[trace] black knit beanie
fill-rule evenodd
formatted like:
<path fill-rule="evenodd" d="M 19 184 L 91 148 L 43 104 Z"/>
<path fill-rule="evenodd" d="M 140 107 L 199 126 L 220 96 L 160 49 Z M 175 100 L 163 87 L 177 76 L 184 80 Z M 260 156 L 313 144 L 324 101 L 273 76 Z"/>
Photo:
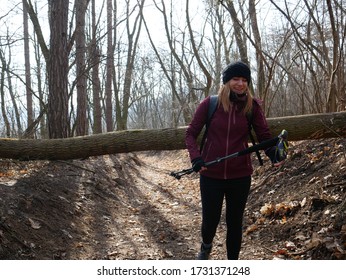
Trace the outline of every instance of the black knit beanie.
<path fill-rule="evenodd" d="M 223 84 L 225 84 L 234 77 L 244 77 L 247 81 L 249 85 L 251 82 L 251 72 L 248 66 L 244 63 L 240 61 L 229 64 L 223 71 L 222 74 L 222 78 Z"/>

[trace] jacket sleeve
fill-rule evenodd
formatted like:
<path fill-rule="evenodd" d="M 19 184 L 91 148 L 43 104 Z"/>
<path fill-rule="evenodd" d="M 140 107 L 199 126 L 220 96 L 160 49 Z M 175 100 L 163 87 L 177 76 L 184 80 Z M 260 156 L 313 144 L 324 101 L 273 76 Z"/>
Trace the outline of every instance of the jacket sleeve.
<path fill-rule="evenodd" d="M 263 111 L 261 107 L 261 101 L 257 99 L 256 98 L 253 107 L 253 116 L 252 125 L 257 137 L 259 143 L 272 138 L 272 135 L 269 129 L 269 127 L 265 116 Z"/>
<path fill-rule="evenodd" d="M 188 150 L 191 161 L 196 158 L 201 156 L 197 139 L 205 124 L 207 120 L 208 110 L 210 99 L 210 97 L 207 97 L 200 103 L 195 112 L 191 122 L 188 126 L 186 130 L 185 138 L 185 142 L 187 150 Z"/>

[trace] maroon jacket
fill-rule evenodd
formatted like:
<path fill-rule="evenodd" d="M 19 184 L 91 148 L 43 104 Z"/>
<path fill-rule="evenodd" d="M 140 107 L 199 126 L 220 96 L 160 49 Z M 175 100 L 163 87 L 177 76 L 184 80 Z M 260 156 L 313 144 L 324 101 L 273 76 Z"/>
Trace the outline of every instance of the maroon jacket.
<path fill-rule="evenodd" d="M 205 162 L 212 161 L 219 157 L 223 157 L 240 151 L 248 147 L 248 139 L 249 135 L 248 128 L 248 122 L 246 116 L 242 111 L 243 104 L 236 101 L 229 112 L 224 111 L 222 105 L 217 108 L 212 118 L 202 152 L 200 153 L 198 144 L 196 140 L 207 120 L 210 97 L 207 97 L 201 102 L 196 111 L 193 118 L 186 131 L 186 136 L 185 141 L 191 160 L 201 156 Z M 207 170 L 201 172 L 202 175 L 213 178 L 220 179 L 226 179 L 239 178 L 251 175 L 253 171 L 250 154 L 236 157 L 207 167 Z M 258 141 L 261 142 L 272 138 L 263 112 L 259 104 L 259 100 L 255 100 L 253 108 L 253 118 L 252 125 L 257 137 Z"/>

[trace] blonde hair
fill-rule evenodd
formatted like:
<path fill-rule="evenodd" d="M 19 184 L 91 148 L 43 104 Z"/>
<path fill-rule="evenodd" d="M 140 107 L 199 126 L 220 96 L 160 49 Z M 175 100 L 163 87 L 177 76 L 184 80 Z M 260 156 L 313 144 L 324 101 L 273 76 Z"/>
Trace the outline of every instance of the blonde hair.
<path fill-rule="evenodd" d="M 230 90 L 229 83 L 228 83 L 221 85 L 221 86 L 218 93 L 218 104 L 219 106 L 222 105 L 225 112 L 229 112 L 230 109 L 232 104 L 230 100 Z M 246 92 L 247 96 L 247 100 L 245 105 L 243 109 L 243 113 L 246 114 L 250 112 L 251 112 L 253 104 L 253 96 L 249 88 L 248 88 Z"/>

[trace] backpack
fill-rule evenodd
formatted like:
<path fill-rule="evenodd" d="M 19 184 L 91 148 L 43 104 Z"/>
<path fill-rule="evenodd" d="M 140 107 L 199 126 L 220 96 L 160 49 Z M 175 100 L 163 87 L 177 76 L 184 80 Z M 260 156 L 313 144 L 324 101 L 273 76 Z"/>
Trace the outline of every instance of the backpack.
<path fill-rule="evenodd" d="M 205 131 L 202 138 L 200 147 L 200 151 L 202 151 L 203 146 L 206 139 L 211 120 L 217 108 L 218 100 L 218 96 L 216 95 L 212 95 L 211 97 L 210 95 L 210 100 L 209 104 L 207 120 L 205 126 Z M 246 116 L 248 123 L 248 130 L 249 136 L 253 145 L 255 145 L 255 141 L 254 137 L 252 133 L 252 126 L 253 116 L 252 111 L 248 113 L 247 112 Z M 258 159 L 261 166 L 263 165 L 263 161 L 261 157 L 260 152 L 257 150 L 255 150 Z"/>

